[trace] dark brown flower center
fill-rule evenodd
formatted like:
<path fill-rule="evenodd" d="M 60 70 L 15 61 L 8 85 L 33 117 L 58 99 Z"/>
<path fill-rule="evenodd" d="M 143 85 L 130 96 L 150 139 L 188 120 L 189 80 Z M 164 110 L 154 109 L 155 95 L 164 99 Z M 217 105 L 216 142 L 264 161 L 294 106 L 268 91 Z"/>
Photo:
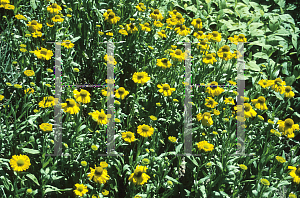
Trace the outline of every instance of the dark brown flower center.
<path fill-rule="evenodd" d="M 74 107 L 75 106 L 75 102 L 73 100 L 69 100 L 65 102 L 67 103 L 67 107 Z"/>
<path fill-rule="evenodd" d="M 147 132 L 149 129 L 149 127 L 147 126 L 143 126 L 142 129 L 143 132 Z"/>
<path fill-rule="evenodd" d="M 259 97 L 258 100 L 259 103 L 264 103 L 265 101 L 266 100 L 262 97 Z"/>
<path fill-rule="evenodd" d="M 167 91 L 168 89 L 169 91 L 169 86 L 167 85 L 163 85 L 163 90 Z"/>
<path fill-rule="evenodd" d="M 83 187 L 81 186 L 76 189 L 81 192 L 83 191 Z"/>
<path fill-rule="evenodd" d="M 289 128 L 290 128 L 294 125 L 294 121 L 291 119 L 286 119 L 285 122 L 285 126 Z"/>
<path fill-rule="evenodd" d="M 162 62 L 165 66 L 166 64 L 167 66 L 168 60 L 164 58 L 163 60 L 162 58 Z"/>
<path fill-rule="evenodd" d="M 112 11 L 110 14 L 109 12 L 109 18 L 111 19 L 115 17 L 115 15 Z"/>
<path fill-rule="evenodd" d="M 119 89 L 118 91 L 119 95 L 123 95 L 124 93 L 124 89 Z"/>
<path fill-rule="evenodd" d="M 248 110 L 249 112 L 251 108 L 250 104 L 246 103 L 244 105 L 244 110 L 248 112 Z"/>
<path fill-rule="evenodd" d="M 198 18 L 196 21 L 197 24 L 200 24 L 201 22 L 200 18 L 199 20 Z"/>
<path fill-rule="evenodd" d="M 286 88 L 285 86 L 285 92 L 287 92 L 287 93 L 291 91 L 291 87 L 287 86 Z"/>
<path fill-rule="evenodd" d="M 158 15 L 159 14 L 159 10 L 157 9 L 155 9 L 154 12 L 155 15 Z"/>
<path fill-rule="evenodd" d="M 143 78 L 143 75 L 142 74 L 138 74 L 137 79 L 139 80 Z"/>
<path fill-rule="evenodd" d="M 180 50 L 176 50 L 175 53 L 177 55 L 181 55 L 181 51 Z"/>
<path fill-rule="evenodd" d="M 142 171 L 138 171 L 134 173 L 135 177 L 141 177 L 143 172 Z"/>
<path fill-rule="evenodd" d="M 95 169 L 95 173 L 93 173 L 97 176 L 101 176 L 103 172 L 103 168 L 99 167 L 96 167 Z"/>
<path fill-rule="evenodd" d="M 222 52 L 229 52 L 230 51 L 230 47 L 226 45 L 222 48 Z"/>
<path fill-rule="evenodd" d="M 83 89 L 80 93 L 80 94 L 82 97 L 86 97 L 87 96 L 87 92 L 84 90 Z"/>
<path fill-rule="evenodd" d="M 180 27 L 181 30 L 185 30 L 186 28 L 183 26 Z"/>
<path fill-rule="evenodd" d="M 213 37 L 217 37 L 218 35 L 218 33 L 216 32 L 214 32 L 212 33 Z"/>

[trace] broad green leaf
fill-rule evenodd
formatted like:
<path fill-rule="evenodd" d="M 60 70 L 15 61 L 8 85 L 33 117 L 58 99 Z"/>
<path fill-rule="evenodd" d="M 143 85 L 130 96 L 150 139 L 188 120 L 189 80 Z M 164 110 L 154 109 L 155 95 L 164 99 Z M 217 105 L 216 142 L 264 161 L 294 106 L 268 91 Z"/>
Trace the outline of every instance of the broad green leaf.
<path fill-rule="evenodd" d="M 35 0 L 30 0 L 30 4 L 34 10 L 38 7 L 37 6 Z"/>
<path fill-rule="evenodd" d="M 79 36 L 77 37 L 76 37 L 72 39 L 71 40 L 72 43 L 74 43 L 82 37 Z"/>
<path fill-rule="evenodd" d="M 294 75 L 291 76 L 287 77 L 286 76 L 285 81 L 287 86 L 292 86 L 292 85 L 295 81 L 296 80 Z"/>
<path fill-rule="evenodd" d="M 253 56 L 258 58 L 267 59 L 269 58 L 267 54 L 262 52 L 258 52 L 253 55 Z"/>
<path fill-rule="evenodd" d="M 36 184 L 39 186 L 40 186 L 40 185 L 36 177 L 34 177 L 36 176 L 30 173 L 29 173 L 25 175 L 30 179 Z"/>
<path fill-rule="evenodd" d="M 40 152 L 40 151 L 32 149 L 26 148 L 21 149 L 23 150 L 23 152 L 31 154 L 39 154 Z"/>
<path fill-rule="evenodd" d="M 260 69 L 259 65 L 256 64 L 256 61 L 248 61 L 250 62 L 246 62 L 245 67 L 247 69 L 249 69 L 255 71 L 260 71 Z"/>
<path fill-rule="evenodd" d="M 264 25 L 263 23 L 259 23 L 255 22 L 256 23 L 252 23 L 249 25 L 249 29 L 253 30 L 258 28 Z"/>
<path fill-rule="evenodd" d="M 293 33 L 292 34 L 292 43 L 295 49 L 297 50 L 298 49 L 297 46 L 297 39 L 298 35 Z"/>

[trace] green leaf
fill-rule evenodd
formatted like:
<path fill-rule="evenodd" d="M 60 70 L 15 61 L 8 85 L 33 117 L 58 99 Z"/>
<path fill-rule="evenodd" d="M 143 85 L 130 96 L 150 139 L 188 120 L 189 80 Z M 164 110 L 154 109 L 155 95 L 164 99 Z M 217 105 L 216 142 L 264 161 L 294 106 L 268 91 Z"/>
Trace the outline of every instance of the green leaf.
<path fill-rule="evenodd" d="M 249 25 L 249 29 L 252 30 L 257 29 L 257 28 L 262 26 L 265 24 L 261 23 L 259 23 L 255 22 L 257 23 L 252 23 Z"/>
<path fill-rule="evenodd" d="M 297 50 L 298 49 L 297 46 L 297 39 L 298 35 L 293 33 L 292 34 L 292 43 L 295 49 Z"/>
<path fill-rule="evenodd" d="M 245 67 L 247 69 L 249 69 L 255 71 L 260 71 L 260 69 L 259 65 L 256 64 L 256 61 L 248 61 L 250 62 L 246 62 Z"/>
<path fill-rule="evenodd" d="M 262 52 L 258 52 L 253 55 L 253 56 L 258 58 L 267 59 L 269 58 L 267 54 Z"/>
<path fill-rule="evenodd" d="M 35 2 L 35 0 L 30 0 L 30 4 L 34 10 L 38 7 L 37 6 Z"/>
<path fill-rule="evenodd" d="M 79 36 L 77 37 L 76 37 L 72 39 L 71 40 L 72 43 L 74 43 L 82 37 Z"/>
<path fill-rule="evenodd" d="M 182 148 L 183 144 L 182 143 L 180 144 L 177 146 L 176 145 L 175 151 L 177 155 L 179 153 L 181 148 Z"/>
<path fill-rule="evenodd" d="M 195 166 L 199 166 L 197 162 L 193 156 L 186 156 L 187 158 L 193 162 Z"/>
<path fill-rule="evenodd" d="M 43 163 L 42 169 L 43 167 L 43 169 L 52 161 L 52 157 L 50 157 L 47 162 Z"/>
<path fill-rule="evenodd" d="M 32 149 L 26 148 L 21 149 L 23 150 L 23 152 L 31 154 L 40 154 L 40 151 Z"/>
<path fill-rule="evenodd" d="M 280 100 L 283 100 L 283 96 L 279 93 L 278 92 L 274 92 L 276 97 Z"/>
<path fill-rule="evenodd" d="M 290 23 L 295 24 L 295 22 L 291 15 L 287 14 L 284 14 L 279 16 L 281 19 L 282 20 Z"/>
<path fill-rule="evenodd" d="M 296 80 L 294 75 L 291 76 L 287 77 L 286 76 L 285 81 L 287 86 L 292 86 L 292 85 L 295 81 Z"/>
<path fill-rule="evenodd" d="M 166 179 L 171 181 L 177 184 L 181 184 L 179 181 L 167 175 L 166 174 L 165 179 Z"/>
<path fill-rule="evenodd" d="M 36 184 L 39 186 L 40 186 L 40 185 L 36 177 L 34 177 L 36 176 L 30 173 L 29 173 L 25 175 L 30 179 Z M 52 159 L 52 158 L 51 157 L 51 159 Z"/>

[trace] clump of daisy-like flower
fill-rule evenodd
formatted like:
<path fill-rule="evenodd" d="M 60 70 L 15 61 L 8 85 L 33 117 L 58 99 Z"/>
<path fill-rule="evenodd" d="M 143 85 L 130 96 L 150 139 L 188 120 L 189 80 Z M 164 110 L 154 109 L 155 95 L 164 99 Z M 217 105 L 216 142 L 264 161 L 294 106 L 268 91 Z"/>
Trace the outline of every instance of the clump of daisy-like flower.
<path fill-rule="evenodd" d="M 21 155 L 13 155 L 9 162 L 14 171 L 19 172 L 27 170 L 31 164 L 30 161 L 29 157 L 27 155 L 23 155 L 19 154 Z"/>
<path fill-rule="evenodd" d="M 103 15 L 104 19 L 105 17 L 104 21 L 108 21 L 110 24 L 116 24 L 120 19 L 120 17 L 116 16 L 114 12 L 110 9 L 108 9 L 107 12 L 106 11 Z"/>
<path fill-rule="evenodd" d="M 108 122 L 107 116 L 102 108 L 100 113 L 98 110 L 97 110 L 93 112 L 89 113 L 89 115 L 91 115 L 93 119 L 93 120 L 97 122 L 97 124 L 107 124 Z"/>
<path fill-rule="evenodd" d="M 69 40 L 63 40 L 62 44 L 61 45 L 66 48 L 69 49 L 74 47 L 74 44 Z"/>
<path fill-rule="evenodd" d="M 148 137 L 152 136 L 154 132 L 154 128 L 153 128 L 150 126 L 143 124 L 144 125 L 139 125 L 137 131 L 137 133 L 143 137 Z"/>
<path fill-rule="evenodd" d="M 132 182 L 136 185 L 143 185 L 143 184 L 147 183 L 148 179 L 150 179 L 150 176 L 146 174 L 147 167 L 138 165 L 135 170 L 134 173 L 131 174 L 128 180 L 131 182 Z"/>
<path fill-rule="evenodd" d="M 175 49 L 177 50 L 169 50 L 172 52 L 170 54 L 173 60 L 175 61 L 176 60 L 180 62 L 183 60 L 185 60 L 185 54 L 179 49 Z"/>
<path fill-rule="evenodd" d="M 279 126 L 279 131 L 282 132 L 283 135 L 287 136 L 287 138 L 294 138 L 295 134 L 294 135 L 294 131 L 299 130 L 299 126 L 298 124 L 294 124 L 294 121 L 291 119 L 289 118 L 284 121 L 280 120 L 279 119 L 277 123 Z"/>
<path fill-rule="evenodd" d="M 202 141 L 198 143 L 197 142 L 197 146 L 199 150 L 204 150 L 206 152 L 212 151 L 214 149 L 214 145 L 209 143 L 206 141 Z"/>
<path fill-rule="evenodd" d="M 122 137 L 124 140 L 125 141 L 129 143 L 134 142 L 136 140 L 134 135 L 135 134 L 129 131 L 125 132 L 122 132 Z"/>
<path fill-rule="evenodd" d="M 120 98 L 122 100 L 130 93 L 126 90 L 125 89 L 124 87 L 121 87 L 115 91 L 115 96 L 116 98 Z"/>
<path fill-rule="evenodd" d="M 205 106 L 206 106 L 210 108 L 216 108 L 214 107 L 218 104 L 213 98 L 209 97 L 205 99 Z"/>
<path fill-rule="evenodd" d="M 194 28 L 198 29 L 202 29 L 202 20 L 199 18 L 195 19 L 194 18 L 191 24 L 195 27 Z"/>
<path fill-rule="evenodd" d="M 214 97 L 220 95 L 223 91 L 224 93 L 224 89 L 221 88 L 217 86 L 218 84 L 218 83 L 214 81 L 210 83 L 209 82 L 207 89 L 206 87 L 206 92 L 208 92 L 211 97 Z"/>
<path fill-rule="evenodd" d="M 135 7 L 139 10 L 137 11 L 144 12 L 146 10 L 146 6 L 145 8 L 144 3 L 140 3 Z"/>
<path fill-rule="evenodd" d="M 77 102 L 88 103 L 90 103 L 91 98 L 90 97 L 91 94 L 87 91 L 83 89 L 82 88 L 80 92 L 75 89 L 74 91 L 73 89 L 74 96 Z"/>
<path fill-rule="evenodd" d="M 62 103 L 61 106 L 64 111 L 64 112 L 72 114 L 77 114 L 80 110 L 79 106 L 81 106 L 77 103 L 76 103 L 74 99 L 66 99 L 66 103 Z"/>
<path fill-rule="evenodd" d="M 52 4 L 47 7 L 47 11 L 52 14 L 58 14 L 62 9 L 58 4 L 54 3 Z"/>
<path fill-rule="evenodd" d="M 162 92 L 164 96 L 171 96 L 172 92 L 173 92 L 177 89 L 173 88 L 169 88 L 171 87 L 166 83 L 165 84 L 157 85 L 158 89 L 159 87 L 159 91 L 161 94 Z"/>
<path fill-rule="evenodd" d="M 90 167 L 91 172 L 88 174 L 89 180 L 93 180 L 95 183 L 104 184 L 109 180 L 110 176 L 108 174 L 106 169 L 100 166 L 101 167 L 97 167 L 95 164 L 95 169 L 94 169 Z"/>
<path fill-rule="evenodd" d="M 157 59 L 157 64 L 155 64 L 159 67 L 162 67 L 163 69 L 170 68 L 172 65 L 169 61 L 168 59 L 164 58 L 160 59 Z"/>
<path fill-rule="evenodd" d="M 73 190 L 76 195 L 79 196 L 84 196 L 84 193 L 85 195 L 88 191 L 87 186 L 86 186 L 83 184 L 77 184 L 79 183 L 75 184 L 76 189 L 74 190 Z"/>
<path fill-rule="evenodd" d="M 289 173 L 292 178 L 293 178 L 293 182 L 297 183 L 295 184 L 300 184 L 300 166 L 295 167 L 293 166 L 288 166 L 288 170 L 289 169 L 292 171 Z"/>
<path fill-rule="evenodd" d="M 30 77 L 35 75 L 35 72 L 32 70 L 25 70 L 24 73 L 26 76 Z"/>
<path fill-rule="evenodd" d="M 251 108 L 253 107 L 248 103 L 244 103 L 244 114 L 245 118 L 249 118 L 250 117 L 251 118 L 256 116 L 257 114 L 257 112 Z"/>
<path fill-rule="evenodd" d="M 207 126 L 208 127 L 212 125 L 213 123 L 213 119 L 212 121 L 211 114 L 208 112 L 203 113 L 205 114 L 199 113 L 197 116 L 197 120 L 199 121 L 201 120 L 203 126 Z"/>
<path fill-rule="evenodd" d="M 43 124 L 39 125 L 40 129 L 45 132 L 51 132 L 52 130 L 52 124 L 46 123 L 41 123 Z"/>
<path fill-rule="evenodd" d="M 238 35 L 234 35 L 234 37 L 229 37 L 228 40 L 229 40 L 236 45 L 239 43 L 237 42 L 247 42 L 247 39 L 246 39 L 244 34 L 240 34 L 237 36 Z"/>
<path fill-rule="evenodd" d="M 58 104 L 58 98 L 54 98 L 53 96 L 48 96 L 50 97 L 44 97 L 42 101 L 40 101 L 38 105 L 39 105 L 39 107 L 43 108 L 52 107 L 57 104 Z"/>
<path fill-rule="evenodd" d="M 132 80 L 136 83 L 143 84 L 149 81 L 150 79 L 150 78 L 146 72 L 135 72 L 133 75 Z"/>
<path fill-rule="evenodd" d="M 255 108 L 262 110 L 266 110 L 268 109 L 265 102 L 266 102 L 266 101 L 265 97 L 261 96 L 259 97 L 257 98 L 259 99 L 255 99 L 251 100 L 254 105 L 255 103 Z"/>
<path fill-rule="evenodd" d="M 51 50 L 47 50 L 46 48 L 41 47 L 40 51 L 37 47 L 37 50 L 34 51 L 34 53 L 37 57 L 38 58 L 44 60 L 50 60 L 53 55 L 53 52 Z"/>
<path fill-rule="evenodd" d="M 161 13 L 160 13 L 158 9 L 155 9 L 150 15 L 151 18 L 157 20 L 162 20 L 164 18 Z"/>

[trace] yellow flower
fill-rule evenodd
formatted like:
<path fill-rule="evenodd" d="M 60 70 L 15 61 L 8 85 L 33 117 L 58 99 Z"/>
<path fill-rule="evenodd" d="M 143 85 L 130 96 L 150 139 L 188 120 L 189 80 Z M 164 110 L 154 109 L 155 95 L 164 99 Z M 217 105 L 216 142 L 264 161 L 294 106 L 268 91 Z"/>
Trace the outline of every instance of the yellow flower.
<path fill-rule="evenodd" d="M 33 38 L 42 37 L 42 32 L 38 31 L 34 32 L 33 31 L 32 36 Z"/>
<path fill-rule="evenodd" d="M 30 161 L 29 157 L 27 155 L 23 155 L 22 154 L 18 155 L 13 155 L 9 162 L 13 170 L 14 171 L 19 172 L 27 170 L 31 164 Z"/>
<path fill-rule="evenodd" d="M 49 68 L 47 68 L 47 72 L 52 73 L 53 73 L 53 70 Z"/>
<path fill-rule="evenodd" d="M 244 103 L 244 114 L 245 118 L 249 118 L 250 117 L 251 118 L 256 116 L 257 115 L 256 111 L 252 109 L 252 106 L 248 103 Z"/>
<path fill-rule="evenodd" d="M 167 21 L 168 24 L 173 25 L 180 25 L 184 23 L 185 21 L 185 20 L 182 15 L 183 14 L 181 14 L 177 12 L 176 14 L 172 15 L 171 20 L 170 18 L 169 23 L 168 22 L 168 18 Z"/>
<path fill-rule="evenodd" d="M 268 123 L 271 124 L 275 124 L 273 123 L 275 122 L 270 119 L 268 119 Z"/>
<path fill-rule="evenodd" d="M 286 161 L 283 157 L 279 156 L 276 156 L 276 160 L 281 163 L 285 163 Z"/>
<path fill-rule="evenodd" d="M 227 81 L 231 84 L 234 85 L 238 84 L 236 82 L 229 80 L 231 81 Z"/>
<path fill-rule="evenodd" d="M 65 15 L 70 18 L 73 16 L 70 14 Z"/>
<path fill-rule="evenodd" d="M 101 193 L 103 193 L 101 194 L 105 196 L 109 195 L 109 191 L 105 189 L 103 189 Z"/>
<path fill-rule="evenodd" d="M 264 118 L 260 115 L 258 115 L 258 118 L 263 121 L 264 121 Z"/>
<path fill-rule="evenodd" d="M 157 27 L 162 27 L 164 25 L 159 21 L 154 21 L 154 26 Z"/>
<path fill-rule="evenodd" d="M 100 162 L 100 167 L 105 168 L 109 167 L 108 166 L 107 162 L 103 161 Z"/>
<path fill-rule="evenodd" d="M 106 35 L 111 36 L 113 36 L 113 33 L 111 32 L 107 32 Z"/>
<path fill-rule="evenodd" d="M 206 92 L 208 92 L 210 96 L 214 97 L 219 95 L 225 90 L 217 86 L 218 84 L 218 83 L 214 81 L 208 84 L 209 86 L 206 88 Z"/>
<path fill-rule="evenodd" d="M 205 54 L 207 55 L 203 55 L 203 57 L 202 61 L 207 64 L 215 64 L 213 63 L 218 61 L 216 60 L 214 55 L 212 54 Z"/>
<path fill-rule="evenodd" d="M 171 96 L 172 92 L 173 92 L 177 89 L 173 88 L 169 88 L 171 87 L 169 85 L 165 83 L 166 84 L 157 85 L 158 89 L 159 87 L 159 91 L 161 94 L 162 92 L 164 96 Z"/>
<path fill-rule="evenodd" d="M 169 59 L 163 58 L 161 59 L 157 59 L 157 64 L 155 64 L 159 67 L 162 67 L 164 69 L 169 68 L 173 65 L 167 60 Z"/>
<path fill-rule="evenodd" d="M 150 15 L 151 18 L 157 20 L 162 20 L 164 18 L 161 13 L 160 13 L 158 9 L 155 9 Z"/>
<path fill-rule="evenodd" d="M 212 125 L 213 123 L 213 121 L 209 112 L 205 112 L 204 114 L 199 113 L 197 116 L 197 120 L 199 121 L 201 120 L 203 126 L 208 126 L 208 127 Z"/>
<path fill-rule="evenodd" d="M 167 36 L 165 30 L 161 30 L 161 31 L 157 33 L 160 37 L 161 38 L 167 38 Z"/>
<path fill-rule="evenodd" d="M 5 4 L 4 8 L 8 10 L 14 10 L 15 8 L 15 6 L 14 5 L 6 4 Z"/>
<path fill-rule="evenodd" d="M 77 114 L 80 110 L 79 105 L 80 107 L 80 105 L 76 103 L 74 99 L 66 99 L 66 103 L 62 103 L 61 106 L 61 107 L 64 111 L 64 112 L 72 114 Z"/>
<path fill-rule="evenodd" d="M 24 71 L 24 74 L 29 77 L 36 75 L 34 74 L 36 73 L 32 70 L 28 70 Z"/>
<path fill-rule="evenodd" d="M 94 169 L 90 167 L 91 171 L 92 172 L 88 174 L 89 180 L 93 179 L 94 182 L 101 184 L 105 184 L 110 177 L 107 173 L 107 170 L 101 167 L 96 167 L 96 166 L 95 164 L 95 169 Z"/>
<path fill-rule="evenodd" d="M 191 29 L 186 27 L 185 25 L 181 25 L 179 26 L 174 29 L 176 33 L 182 36 L 184 36 L 188 35 L 191 31 Z"/>
<path fill-rule="evenodd" d="M 243 34 L 239 34 L 239 36 L 235 35 L 233 36 L 235 37 L 229 37 L 228 40 L 229 40 L 236 45 L 239 43 L 237 42 L 247 42 L 247 40 Z"/>
<path fill-rule="evenodd" d="M 136 140 L 134 135 L 135 134 L 129 131 L 127 132 L 122 132 L 122 137 L 124 140 L 125 141 L 129 143 L 134 142 Z"/>
<path fill-rule="evenodd" d="M 110 10 L 110 11 L 108 10 L 107 12 L 102 15 L 105 17 L 104 21 L 107 21 L 111 24 L 116 24 L 120 19 L 120 17 L 116 16 L 115 13 Z"/>
<path fill-rule="evenodd" d="M 64 47 L 69 49 L 74 47 L 74 44 L 69 40 L 63 40 L 63 43 L 60 45 L 64 46 Z"/>
<path fill-rule="evenodd" d="M 126 91 L 124 87 L 121 87 L 115 91 L 116 95 L 115 93 L 115 97 L 120 98 L 121 98 L 122 101 L 129 93 L 130 92 Z"/>
<path fill-rule="evenodd" d="M 265 185 L 269 186 L 270 184 L 270 182 L 266 179 L 262 179 L 260 180 L 263 185 Z"/>
<path fill-rule="evenodd" d="M 299 165 L 298 167 L 291 166 L 288 166 L 288 170 L 289 169 L 293 170 L 289 173 L 292 178 L 293 178 L 293 182 L 297 183 L 295 184 L 300 184 L 300 169 Z"/>
<path fill-rule="evenodd" d="M 156 103 L 156 106 L 162 106 L 161 103 Z"/>
<path fill-rule="evenodd" d="M 128 180 L 131 182 L 132 182 L 136 185 L 142 185 L 146 183 L 147 183 L 148 179 L 150 179 L 150 176 L 146 174 L 147 167 L 138 165 L 137 166 L 134 172 L 134 173 L 131 174 Z"/>
<path fill-rule="evenodd" d="M 225 101 L 224 99 L 225 104 L 228 104 L 235 105 L 235 103 L 232 97 L 228 97 L 230 98 L 225 98 Z"/>
<path fill-rule="evenodd" d="M 92 150 L 97 151 L 98 149 L 99 148 L 95 145 L 92 145 L 91 148 Z"/>
<path fill-rule="evenodd" d="M 150 32 L 151 31 L 151 27 L 150 27 L 149 23 L 143 23 L 145 24 L 140 24 L 142 32 L 143 31 Z"/>
<path fill-rule="evenodd" d="M 26 52 L 28 51 L 24 48 L 20 48 L 20 51 L 22 52 Z"/>
<path fill-rule="evenodd" d="M 77 73 L 79 72 L 79 69 L 77 68 L 73 68 L 73 71 Z"/>
<path fill-rule="evenodd" d="M 76 189 L 74 190 L 73 190 L 76 195 L 78 196 L 82 196 L 88 192 L 87 186 L 86 186 L 82 184 L 77 184 L 79 183 L 75 184 Z"/>
<path fill-rule="evenodd" d="M 289 198 L 297 198 L 297 197 L 294 193 L 290 193 L 289 196 Z"/>
<path fill-rule="evenodd" d="M 22 85 L 16 84 L 14 84 L 14 87 L 18 89 L 22 88 Z"/>
<path fill-rule="evenodd" d="M 216 108 L 214 107 L 218 104 L 213 98 L 209 97 L 205 99 L 206 103 L 205 101 L 205 106 L 209 107 L 210 108 Z"/>
<path fill-rule="evenodd" d="M 209 143 L 206 141 L 202 141 L 198 143 L 197 142 L 197 146 L 199 150 L 204 150 L 205 152 L 212 151 L 214 149 L 214 145 Z"/>
<path fill-rule="evenodd" d="M 46 48 L 41 47 L 41 50 L 38 50 L 38 47 L 37 50 L 34 51 L 34 53 L 37 57 L 38 58 L 44 60 L 50 60 L 53 55 L 53 52 L 51 50 L 47 50 Z"/>
<path fill-rule="evenodd" d="M 149 116 L 151 120 L 155 121 L 156 119 L 157 121 L 157 117 L 156 117 L 152 115 L 150 116 Z"/>
<path fill-rule="evenodd" d="M 149 75 L 145 72 L 135 72 L 133 75 L 132 80 L 136 83 L 143 84 L 149 81 L 150 79 L 151 78 L 147 76 Z"/>
<path fill-rule="evenodd" d="M 85 161 L 81 161 L 81 165 L 84 167 L 87 166 L 87 162 Z"/>
<path fill-rule="evenodd" d="M 262 96 L 261 95 L 258 99 L 254 99 L 253 98 L 252 103 L 256 105 L 254 106 L 258 109 L 262 110 L 266 110 L 268 109 L 265 103 L 266 101 L 266 99 Z"/>
<path fill-rule="evenodd" d="M 221 35 L 222 34 L 216 31 L 211 32 L 213 33 L 208 33 L 209 39 L 211 41 L 216 42 L 220 42 L 222 38 Z"/>
<path fill-rule="evenodd" d="M 131 34 L 132 34 L 138 31 L 137 27 L 133 24 L 131 23 L 129 24 L 127 24 L 126 27 L 126 31 Z"/>
<path fill-rule="evenodd" d="M 218 116 L 219 114 L 220 116 L 220 111 L 219 111 L 215 109 L 213 110 L 213 114 Z"/>
<path fill-rule="evenodd" d="M 283 135 L 286 135 L 288 139 L 289 138 L 294 138 L 294 131 L 295 131 L 299 130 L 299 126 L 298 124 L 294 124 L 294 121 L 291 119 L 289 118 L 284 121 L 280 120 L 276 123 L 279 125 L 279 131 L 283 133 Z"/>
<path fill-rule="evenodd" d="M 64 21 L 63 17 L 62 19 L 60 15 L 55 15 L 52 19 L 53 22 L 63 22 Z"/>
<path fill-rule="evenodd" d="M 202 20 L 199 18 L 195 19 L 194 18 L 191 24 L 195 27 L 194 28 L 198 29 L 202 29 Z"/>
<path fill-rule="evenodd" d="M 62 9 L 58 4 L 54 3 L 52 4 L 47 7 L 47 11 L 52 14 L 58 14 Z"/>
<path fill-rule="evenodd" d="M 173 102 L 180 102 L 176 99 L 173 99 Z"/>
<path fill-rule="evenodd" d="M 264 80 L 266 79 L 261 79 L 258 83 L 261 87 L 265 88 L 273 85 L 272 84 L 271 82 L 273 81 Z"/>
<path fill-rule="evenodd" d="M 244 170 L 247 170 L 248 169 L 246 165 L 242 164 L 239 164 L 239 167 Z"/>
<path fill-rule="evenodd" d="M 285 81 L 283 81 L 279 78 L 274 79 L 276 80 L 270 80 L 270 84 L 272 84 L 272 87 L 271 88 L 275 91 L 281 93 L 279 94 L 283 94 L 285 92 L 284 85 L 286 85 Z"/>
<path fill-rule="evenodd" d="M 153 128 L 150 126 L 143 124 L 144 125 L 139 125 L 137 131 L 137 133 L 143 137 L 148 137 L 152 136 L 153 132 L 154 132 L 154 128 Z"/>
<path fill-rule="evenodd" d="M 4 96 L 2 95 L 0 95 L 0 100 L 1 102 L 4 98 Z"/>
<path fill-rule="evenodd" d="M 294 92 L 293 92 L 291 87 L 289 86 L 285 86 L 284 89 L 284 97 L 286 97 L 291 98 L 295 96 Z"/>
<path fill-rule="evenodd" d="M 140 3 L 135 7 L 139 10 L 137 11 L 142 11 L 142 12 L 146 10 L 146 8 L 143 3 Z"/>
<path fill-rule="evenodd" d="M 79 92 L 75 89 L 74 91 L 73 89 L 74 96 L 77 102 L 88 103 L 90 103 L 91 98 L 90 97 L 91 94 L 87 91 L 83 89 L 82 88 L 80 92 Z"/>
<path fill-rule="evenodd" d="M 103 35 L 104 33 L 105 32 L 98 31 L 98 34 Z"/>
<path fill-rule="evenodd" d="M 40 129 L 45 132 L 50 132 L 54 129 L 52 129 L 52 124 L 46 123 L 41 123 L 43 124 L 39 125 Z"/>
<path fill-rule="evenodd" d="M 39 107 L 45 108 L 54 106 L 54 105 L 58 104 L 58 98 L 54 98 L 53 96 L 48 96 L 50 97 L 44 97 L 42 101 L 39 102 Z"/>
<path fill-rule="evenodd" d="M 97 110 L 91 113 L 88 114 L 91 115 L 93 120 L 97 122 L 98 126 L 100 124 L 107 124 L 108 122 L 107 116 L 104 111 L 102 108 L 100 113 L 98 110 Z"/>
<path fill-rule="evenodd" d="M 15 15 L 15 19 L 16 18 L 19 20 L 25 19 L 24 20 L 27 18 L 22 15 L 18 14 L 19 15 Z"/>
<path fill-rule="evenodd" d="M 177 138 L 173 136 L 169 136 L 168 139 L 170 142 L 175 143 L 177 140 Z"/>
<path fill-rule="evenodd" d="M 127 37 L 128 33 L 126 30 L 122 29 L 118 31 L 120 32 L 119 33 L 123 35 L 126 35 Z"/>
<path fill-rule="evenodd" d="M 108 56 L 107 53 L 104 57 L 104 59 L 107 63 L 108 61 L 108 64 L 116 65 L 117 63 L 115 60 L 113 56 Z"/>
<path fill-rule="evenodd" d="M 170 54 L 173 60 L 178 60 L 180 62 L 185 59 L 185 54 L 179 49 L 174 50 L 176 51 L 173 50 L 172 49 Z"/>
<path fill-rule="evenodd" d="M 45 24 L 49 27 L 53 27 L 54 25 L 54 23 L 52 22 L 48 22 Z"/>
<path fill-rule="evenodd" d="M 230 51 L 230 47 L 227 45 L 225 45 L 221 47 L 217 53 L 220 58 L 226 61 L 231 60 L 229 59 L 233 58 L 233 56 L 231 52 Z"/>

